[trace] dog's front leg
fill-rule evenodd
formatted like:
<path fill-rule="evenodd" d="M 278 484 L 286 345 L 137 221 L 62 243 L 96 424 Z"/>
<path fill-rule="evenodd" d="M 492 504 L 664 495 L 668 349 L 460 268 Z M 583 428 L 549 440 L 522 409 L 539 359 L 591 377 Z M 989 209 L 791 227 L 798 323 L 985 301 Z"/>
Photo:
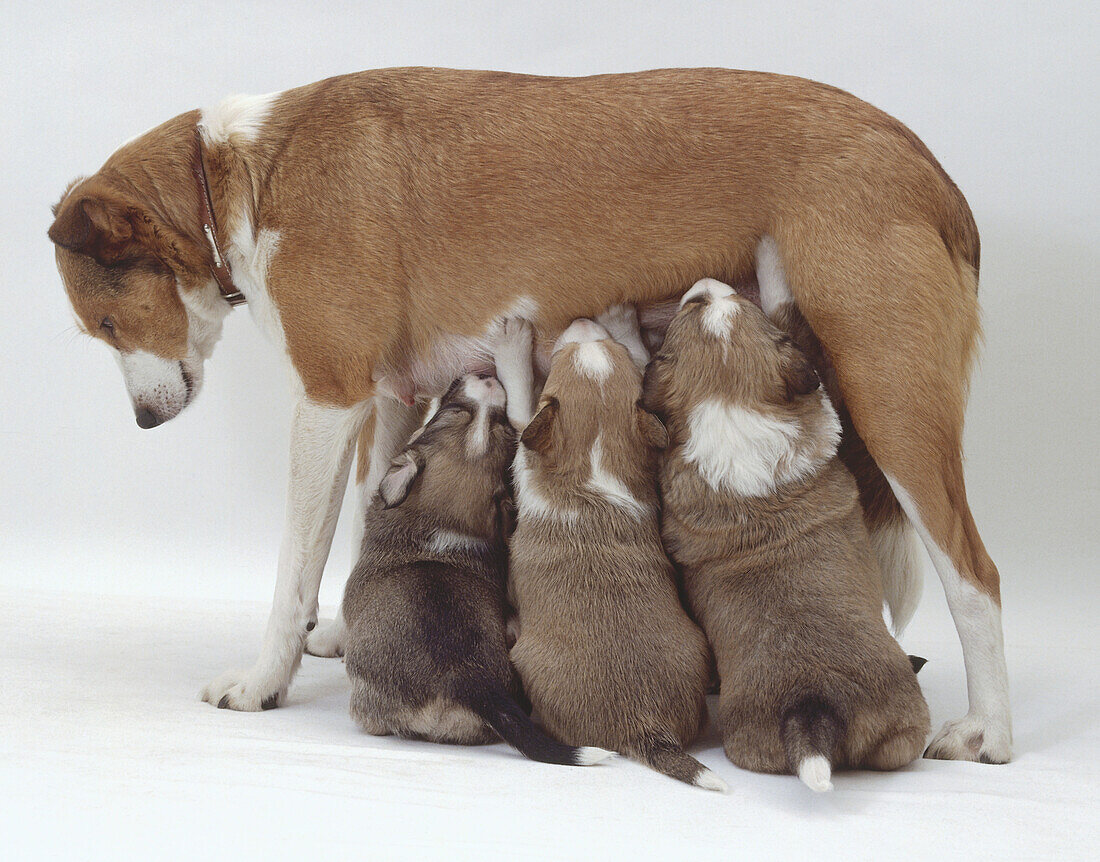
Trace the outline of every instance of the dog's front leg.
<path fill-rule="evenodd" d="M 248 670 L 227 672 L 212 682 L 203 692 L 202 699 L 221 708 L 253 711 L 275 707 L 284 700 L 290 681 L 299 666 L 306 636 L 316 623 L 318 591 L 347 480 L 355 440 L 368 408 L 363 404 L 348 409 L 321 405 L 304 398 L 296 405 L 292 424 L 290 470 L 285 533 L 281 550 L 273 605 L 257 662 Z"/>
<path fill-rule="evenodd" d="M 361 550 L 365 516 L 377 489 L 392 460 L 402 449 L 421 421 L 421 409 L 416 406 L 407 406 L 398 400 L 377 394 L 374 400 L 373 419 L 374 427 L 369 451 L 367 470 L 355 488 L 356 506 L 352 528 L 352 566 L 358 560 Z M 305 651 L 318 657 L 335 657 L 343 655 L 347 636 L 347 629 L 341 607 L 332 621 L 319 621 L 317 626 L 307 637 Z"/>

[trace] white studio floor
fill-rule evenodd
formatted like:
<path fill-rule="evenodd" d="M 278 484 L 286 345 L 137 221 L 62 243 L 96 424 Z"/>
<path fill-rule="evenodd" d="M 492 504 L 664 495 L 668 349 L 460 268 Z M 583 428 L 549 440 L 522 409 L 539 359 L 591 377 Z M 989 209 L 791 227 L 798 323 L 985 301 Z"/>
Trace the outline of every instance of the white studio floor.
<path fill-rule="evenodd" d="M 840 774 L 834 793 L 816 797 L 791 777 L 762 776 L 740 771 L 727 762 L 713 736 L 697 749 L 699 757 L 729 781 L 727 796 L 679 785 L 624 759 L 582 770 L 528 763 L 504 745 L 462 748 L 363 736 L 347 715 L 347 683 L 341 661 L 306 657 L 286 707 L 254 715 L 215 710 L 196 698 L 202 684 L 228 666 L 250 660 L 265 619 L 265 605 L 15 591 L 1 589 L 9 637 L 0 664 L 6 697 L 0 703 L 0 845 L 5 859 L 82 858 L 283 858 L 344 850 L 353 858 L 475 858 L 495 850 L 515 858 L 686 858 L 689 852 L 756 858 L 1096 859 L 1100 692 L 1095 641 L 1075 644 L 1073 627 L 1009 643 L 1017 758 L 1008 766 L 922 761 L 897 774 Z M 935 583 L 929 583 L 924 606 L 903 644 L 931 659 L 920 675 L 935 726 L 965 709 L 962 663 Z"/>

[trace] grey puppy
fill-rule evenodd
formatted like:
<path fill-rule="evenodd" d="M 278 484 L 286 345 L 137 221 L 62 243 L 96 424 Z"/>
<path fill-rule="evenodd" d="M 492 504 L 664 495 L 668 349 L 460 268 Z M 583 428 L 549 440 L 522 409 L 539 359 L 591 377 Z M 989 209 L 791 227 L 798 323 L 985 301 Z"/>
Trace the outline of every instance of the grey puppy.
<path fill-rule="evenodd" d="M 462 744 L 482 744 L 500 737 L 532 760 L 565 765 L 589 765 L 610 756 L 608 751 L 563 745 L 540 730 L 517 703 L 518 679 L 508 657 L 506 638 L 506 535 L 511 499 L 505 474 L 516 450 L 516 436 L 505 415 L 505 393 L 497 378 L 473 373 L 454 381 L 435 414 L 392 463 L 366 516 L 361 556 L 344 590 L 343 613 L 350 629 L 345 664 L 352 683 L 351 713 L 365 732 Z"/>

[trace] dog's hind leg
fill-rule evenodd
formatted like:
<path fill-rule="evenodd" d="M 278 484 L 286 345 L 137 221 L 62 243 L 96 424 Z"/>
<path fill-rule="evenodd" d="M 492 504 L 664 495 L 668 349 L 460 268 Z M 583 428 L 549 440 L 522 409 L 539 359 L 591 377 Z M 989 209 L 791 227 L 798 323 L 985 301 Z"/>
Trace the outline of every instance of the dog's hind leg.
<path fill-rule="evenodd" d="M 893 225 L 875 231 L 843 232 L 833 225 L 780 242 L 792 289 L 799 306 L 833 360 L 844 401 L 859 434 L 924 543 L 941 580 L 963 647 L 970 706 L 967 716 L 947 723 L 932 741 L 926 756 L 1005 763 L 1011 756 L 1011 723 L 1001 621 L 999 575 L 982 542 L 967 503 L 963 475 L 961 445 L 968 376 L 980 333 L 975 274 L 967 262 L 949 254 L 940 233 L 925 225 Z"/>
<path fill-rule="evenodd" d="M 765 235 L 757 245 L 756 270 L 761 307 L 770 318 L 788 332 L 814 362 L 840 418 L 843 431 L 838 454 L 857 481 L 861 506 L 881 575 L 884 598 L 889 609 L 895 634 L 900 635 L 915 611 L 921 595 L 923 578 L 923 561 L 917 535 L 899 504 L 883 473 L 868 452 L 862 439 L 854 427 L 831 369 L 814 334 L 808 331 L 803 316 L 797 311 L 775 240 Z"/>

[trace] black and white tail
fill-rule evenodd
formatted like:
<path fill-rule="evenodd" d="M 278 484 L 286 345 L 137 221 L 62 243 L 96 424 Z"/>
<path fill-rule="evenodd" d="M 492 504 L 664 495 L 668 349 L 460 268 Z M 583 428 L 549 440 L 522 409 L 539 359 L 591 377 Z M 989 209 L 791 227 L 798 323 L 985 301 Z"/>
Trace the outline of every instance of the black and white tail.
<path fill-rule="evenodd" d="M 808 787 L 817 792 L 832 791 L 832 754 L 836 749 L 844 733 L 844 722 L 832 705 L 817 697 L 807 697 L 799 701 L 783 713 L 780 722 L 780 735 L 787 757 L 789 766 Z"/>
<path fill-rule="evenodd" d="M 631 756 L 659 772 L 680 781 L 706 789 L 724 792 L 728 791 L 728 786 L 721 778 L 683 750 L 682 745 L 669 733 L 659 733 L 632 745 L 624 747 L 622 753 Z"/>
<path fill-rule="evenodd" d="M 555 740 L 538 727 L 503 687 L 489 684 L 476 693 L 471 693 L 456 699 L 480 717 L 509 744 L 529 759 L 540 762 L 559 765 L 584 766 L 595 764 L 612 756 L 614 752 L 595 747 L 573 747 Z"/>

